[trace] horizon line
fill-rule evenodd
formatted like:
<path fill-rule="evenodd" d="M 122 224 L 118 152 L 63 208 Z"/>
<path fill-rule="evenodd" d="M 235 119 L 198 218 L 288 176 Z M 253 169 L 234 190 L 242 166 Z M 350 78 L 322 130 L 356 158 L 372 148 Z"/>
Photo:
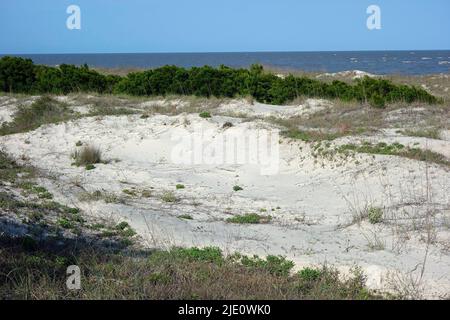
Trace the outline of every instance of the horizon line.
<path fill-rule="evenodd" d="M 336 53 L 359 52 L 421 52 L 444 51 L 450 51 L 450 49 L 403 49 L 399 50 L 391 49 L 386 50 L 332 50 L 302 51 L 293 51 L 289 50 L 285 51 L 263 51 L 265 50 L 257 51 L 188 51 L 159 52 L 86 52 L 48 53 L 50 52 L 42 53 L 0 53 L 1 56 L 16 55 L 94 55 L 117 54 L 231 54 L 254 53 Z"/>

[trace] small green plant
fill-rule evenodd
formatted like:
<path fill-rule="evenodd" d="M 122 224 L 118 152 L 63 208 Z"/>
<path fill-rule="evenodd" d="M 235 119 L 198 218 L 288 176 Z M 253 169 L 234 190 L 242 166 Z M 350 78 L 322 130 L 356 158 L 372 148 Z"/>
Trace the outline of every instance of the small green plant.
<path fill-rule="evenodd" d="M 122 189 L 122 192 L 130 196 L 135 196 L 137 195 L 135 190 L 124 189 L 123 191 Z"/>
<path fill-rule="evenodd" d="M 53 199 L 53 195 L 49 192 L 47 191 L 45 192 L 39 193 L 38 196 L 40 199 Z"/>
<path fill-rule="evenodd" d="M 211 114 L 209 112 L 205 111 L 203 112 L 202 112 L 198 115 L 202 118 L 211 118 Z"/>
<path fill-rule="evenodd" d="M 179 215 L 178 218 L 186 220 L 193 220 L 193 217 L 192 216 L 187 214 L 182 214 L 184 215 Z"/>
<path fill-rule="evenodd" d="M 286 257 L 269 255 L 266 259 L 262 259 L 257 256 L 250 257 L 244 256 L 240 256 L 240 263 L 244 266 L 248 268 L 259 270 L 264 270 L 273 275 L 282 276 L 288 276 L 295 264 L 291 261 L 284 258 Z"/>
<path fill-rule="evenodd" d="M 77 141 L 75 145 L 77 146 L 75 147 L 80 147 L 84 144 L 80 141 Z"/>
<path fill-rule="evenodd" d="M 67 213 L 75 215 L 80 213 L 80 210 L 77 208 L 70 208 L 68 207 L 63 210 Z"/>
<path fill-rule="evenodd" d="M 172 191 L 167 191 L 163 193 L 161 197 L 161 200 L 168 203 L 172 203 L 177 202 L 177 199 L 175 195 Z"/>
<path fill-rule="evenodd" d="M 236 186 L 233 187 L 233 190 L 236 192 L 241 191 L 244 189 L 241 187 L 236 185 Z"/>
<path fill-rule="evenodd" d="M 85 169 L 88 171 L 96 169 L 96 168 L 93 164 L 89 164 L 85 166 Z"/>
<path fill-rule="evenodd" d="M 368 218 L 370 223 L 373 224 L 377 224 L 382 222 L 383 218 L 383 210 L 380 208 L 376 207 L 372 207 L 368 209 Z"/>
<path fill-rule="evenodd" d="M 74 226 L 72 222 L 65 218 L 60 218 L 57 222 L 62 228 L 66 229 L 70 229 L 74 228 Z"/>
<path fill-rule="evenodd" d="M 185 186 L 182 184 L 177 184 L 176 187 L 177 190 L 181 189 L 185 189 Z"/>
<path fill-rule="evenodd" d="M 116 225 L 115 229 L 120 230 L 125 230 L 126 228 L 130 228 L 130 226 L 127 222 L 123 221 Z"/>
<path fill-rule="evenodd" d="M 123 221 L 116 225 L 115 230 L 117 230 L 119 235 L 123 237 L 128 238 L 132 237 L 137 234 L 136 233 L 127 222 Z"/>
<path fill-rule="evenodd" d="M 321 276 L 322 272 L 320 270 L 316 269 L 308 268 L 308 267 L 303 269 L 298 272 L 298 275 L 302 280 L 307 281 L 314 281 L 318 280 Z"/>
<path fill-rule="evenodd" d="M 243 215 L 238 215 L 231 218 L 228 218 L 226 221 L 230 223 L 243 224 L 256 224 L 267 223 L 271 221 L 271 217 L 269 216 L 263 216 L 256 214 L 247 214 Z"/>
<path fill-rule="evenodd" d="M 192 261 L 207 262 L 211 262 L 219 264 L 223 263 L 224 259 L 223 255 L 220 249 L 216 247 L 212 247 L 198 248 L 195 247 L 191 248 L 175 248 L 170 251 L 175 257 L 185 259 Z"/>

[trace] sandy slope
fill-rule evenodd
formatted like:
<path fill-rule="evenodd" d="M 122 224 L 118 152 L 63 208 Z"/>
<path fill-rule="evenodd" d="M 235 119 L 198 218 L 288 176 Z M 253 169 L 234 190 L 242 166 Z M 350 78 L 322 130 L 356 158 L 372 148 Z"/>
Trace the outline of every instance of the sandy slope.
<path fill-rule="evenodd" d="M 210 119 L 202 119 L 196 114 L 182 114 L 175 116 L 157 115 L 143 120 L 139 115 L 86 118 L 61 124 L 44 126 L 32 132 L 0 137 L 1 148 L 18 158 L 22 158 L 41 169 L 48 175 L 40 182 L 54 194 L 57 201 L 80 207 L 88 214 L 128 219 L 149 246 L 219 246 L 227 252 L 239 251 L 248 254 L 281 254 L 296 262 L 297 267 L 329 263 L 346 270 L 356 264 L 366 270 L 370 287 L 387 289 L 394 275 L 418 277 L 425 252 L 424 231 L 420 226 L 424 219 L 426 209 L 431 208 L 435 214 L 433 221 L 436 238 L 431 246 L 425 271 L 425 292 L 428 297 L 437 297 L 450 293 L 450 254 L 444 249 L 450 239 L 448 221 L 450 213 L 450 171 L 436 165 L 430 165 L 428 183 L 424 163 L 397 157 L 358 155 L 350 159 L 313 157 L 310 144 L 281 138 L 279 172 L 274 175 L 262 175 L 259 165 L 243 164 L 181 164 L 173 162 L 173 149 L 180 145 L 175 134 L 194 135 L 200 125 L 208 134 L 203 138 L 211 142 L 228 132 L 276 132 L 277 128 L 260 120 L 248 122 L 236 118 L 217 116 Z M 96 165 L 96 169 L 91 171 L 71 165 L 73 161 L 70 157 L 78 140 L 100 147 L 109 163 Z M 387 222 L 374 226 L 365 221 L 360 224 L 352 223 L 353 216 L 371 205 L 384 207 Z M 405 144 L 419 142 L 449 157 L 449 141 L 404 140 L 388 132 L 372 139 L 379 141 L 397 141 Z M 257 225 L 236 225 L 225 222 L 226 218 L 245 213 L 258 213 L 274 217 L 270 223 Z M 80 200 L 80 195 L 97 190 L 126 198 L 125 203 L 111 203 Z M 304 112 L 301 107 L 286 107 L 274 111 L 281 117 Z M 273 111 L 262 105 L 248 106 L 249 113 L 258 114 Z M 179 201 L 175 203 L 163 202 L 160 197 L 167 191 L 173 192 Z M 251 146 L 245 145 L 237 148 L 237 153 L 246 153 Z M 426 203 L 427 184 L 431 188 L 432 200 Z M 123 189 L 135 190 L 136 196 L 126 196 Z M 227 120 L 235 126 L 226 130 L 221 127 Z M 237 108 L 234 104 L 224 106 L 224 111 L 233 111 Z M 190 214 L 194 220 L 179 219 L 180 214 Z M 150 197 L 141 197 L 143 189 L 152 192 Z M 236 184 L 245 190 L 238 192 L 232 191 Z M 349 142 L 348 137 L 334 142 L 338 144 Z M 176 184 L 184 184 L 186 189 L 175 190 Z M 311 104 L 318 106 L 324 105 L 319 101 Z M 414 223 L 418 225 L 414 228 L 408 228 Z"/>

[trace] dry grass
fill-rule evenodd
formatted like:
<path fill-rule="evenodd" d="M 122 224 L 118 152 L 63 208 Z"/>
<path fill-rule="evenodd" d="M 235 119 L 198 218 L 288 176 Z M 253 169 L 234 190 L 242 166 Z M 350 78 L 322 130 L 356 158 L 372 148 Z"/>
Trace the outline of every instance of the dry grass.
<path fill-rule="evenodd" d="M 173 249 L 169 251 L 146 252 L 130 251 L 117 253 L 84 243 L 66 240 L 57 249 L 53 242 L 36 242 L 26 238 L 13 239 L 2 236 L 0 250 L 2 257 L 0 261 L 0 270 L 5 270 L 0 275 L 0 298 L 5 299 L 188 299 L 357 299 L 372 299 L 379 298 L 364 287 L 365 277 L 358 269 L 350 276 L 342 280 L 336 270 L 325 267 L 315 270 L 309 269 L 292 276 L 289 272 L 293 265 L 282 258 L 272 257 L 265 259 L 249 258 L 238 255 L 225 258 L 217 248 Z M 70 265 L 79 265 L 81 272 L 81 290 L 69 291 L 66 287 L 66 268 Z"/>
<path fill-rule="evenodd" d="M 75 161 L 76 166 L 84 166 L 91 165 L 104 162 L 102 160 L 102 153 L 100 149 L 94 146 L 87 145 L 89 146 L 85 146 L 80 149 L 76 150 L 72 153 L 72 157 Z"/>

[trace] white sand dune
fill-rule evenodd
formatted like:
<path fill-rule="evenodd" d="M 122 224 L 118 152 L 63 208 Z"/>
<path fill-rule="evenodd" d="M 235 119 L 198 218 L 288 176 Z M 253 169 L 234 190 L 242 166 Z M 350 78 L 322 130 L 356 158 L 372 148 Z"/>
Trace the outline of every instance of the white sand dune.
<path fill-rule="evenodd" d="M 444 224 L 450 216 L 450 171 L 432 164 L 426 180 L 424 163 L 397 157 L 360 155 L 350 159 L 317 159 L 312 156 L 311 146 L 305 143 L 282 138 L 280 146 L 280 168 L 278 174 L 263 176 L 258 165 L 240 164 L 180 164 L 172 162 L 172 152 L 178 143 L 173 136 L 178 131 L 193 133 L 196 126 L 201 126 L 210 132 L 209 138 L 224 134 L 223 123 L 230 120 L 235 126 L 226 130 L 264 130 L 271 132 L 277 129 L 261 120 L 246 122 L 236 118 L 217 116 L 210 119 L 202 119 L 196 114 L 183 114 L 175 116 L 157 115 L 143 120 L 138 115 L 87 118 L 56 125 L 48 125 L 31 132 L 0 137 L 1 147 L 18 159 L 26 154 L 27 161 L 47 173 L 49 178 L 39 181 L 54 194 L 57 201 L 79 207 L 89 214 L 117 219 L 127 219 L 143 238 L 148 246 L 169 247 L 174 245 L 187 246 L 218 246 L 227 252 L 239 251 L 246 254 L 281 254 L 294 261 L 297 267 L 330 263 L 346 271 L 357 263 L 368 275 L 368 283 L 370 287 L 387 289 L 394 275 L 418 277 L 426 246 L 423 240 L 423 231 L 405 228 L 412 219 L 420 223 L 430 203 L 423 200 L 428 188 L 431 188 L 433 216 L 437 235 L 430 248 L 425 273 L 425 292 L 428 297 L 437 297 L 450 293 L 450 255 L 441 246 L 450 240 L 450 230 Z M 91 171 L 71 165 L 71 155 L 77 141 L 98 146 L 109 163 L 96 165 L 96 169 Z M 151 198 L 129 197 L 125 203 L 86 202 L 79 199 L 80 194 L 97 190 L 122 195 L 124 189 L 151 190 Z M 372 225 L 364 221 L 360 225 L 351 223 L 355 212 L 363 211 L 367 206 L 381 206 L 385 211 L 387 223 Z M 266 116 L 275 114 L 281 117 L 302 114 L 306 111 L 298 106 L 278 108 L 256 104 L 244 110 L 250 114 Z M 247 213 L 258 213 L 274 217 L 270 223 L 255 225 L 238 225 L 225 222 L 228 217 Z M 437 150 L 449 157 L 449 141 L 427 143 L 432 150 Z M 167 191 L 172 191 L 179 200 L 175 203 L 165 203 L 160 196 Z M 224 113 L 237 111 L 241 106 L 230 103 L 219 110 Z M 328 107 L 322 103 L 309 101 L 312 110 Z M 394 218 L 404 222 L 404 230 L 390 220 Z M 178 219 L 181 214 L 190 214 L 194 220 Z M 396 138 L 383 137 L 386 141 L 411 142 Z M 236 152 L 245 153 L 250 146 L 244 145 Z M 232 191 L 235 184 L 244 188 L 239 192 Z M 185 185 L 185 189 L 175 190 L 176 183 Z"/>

